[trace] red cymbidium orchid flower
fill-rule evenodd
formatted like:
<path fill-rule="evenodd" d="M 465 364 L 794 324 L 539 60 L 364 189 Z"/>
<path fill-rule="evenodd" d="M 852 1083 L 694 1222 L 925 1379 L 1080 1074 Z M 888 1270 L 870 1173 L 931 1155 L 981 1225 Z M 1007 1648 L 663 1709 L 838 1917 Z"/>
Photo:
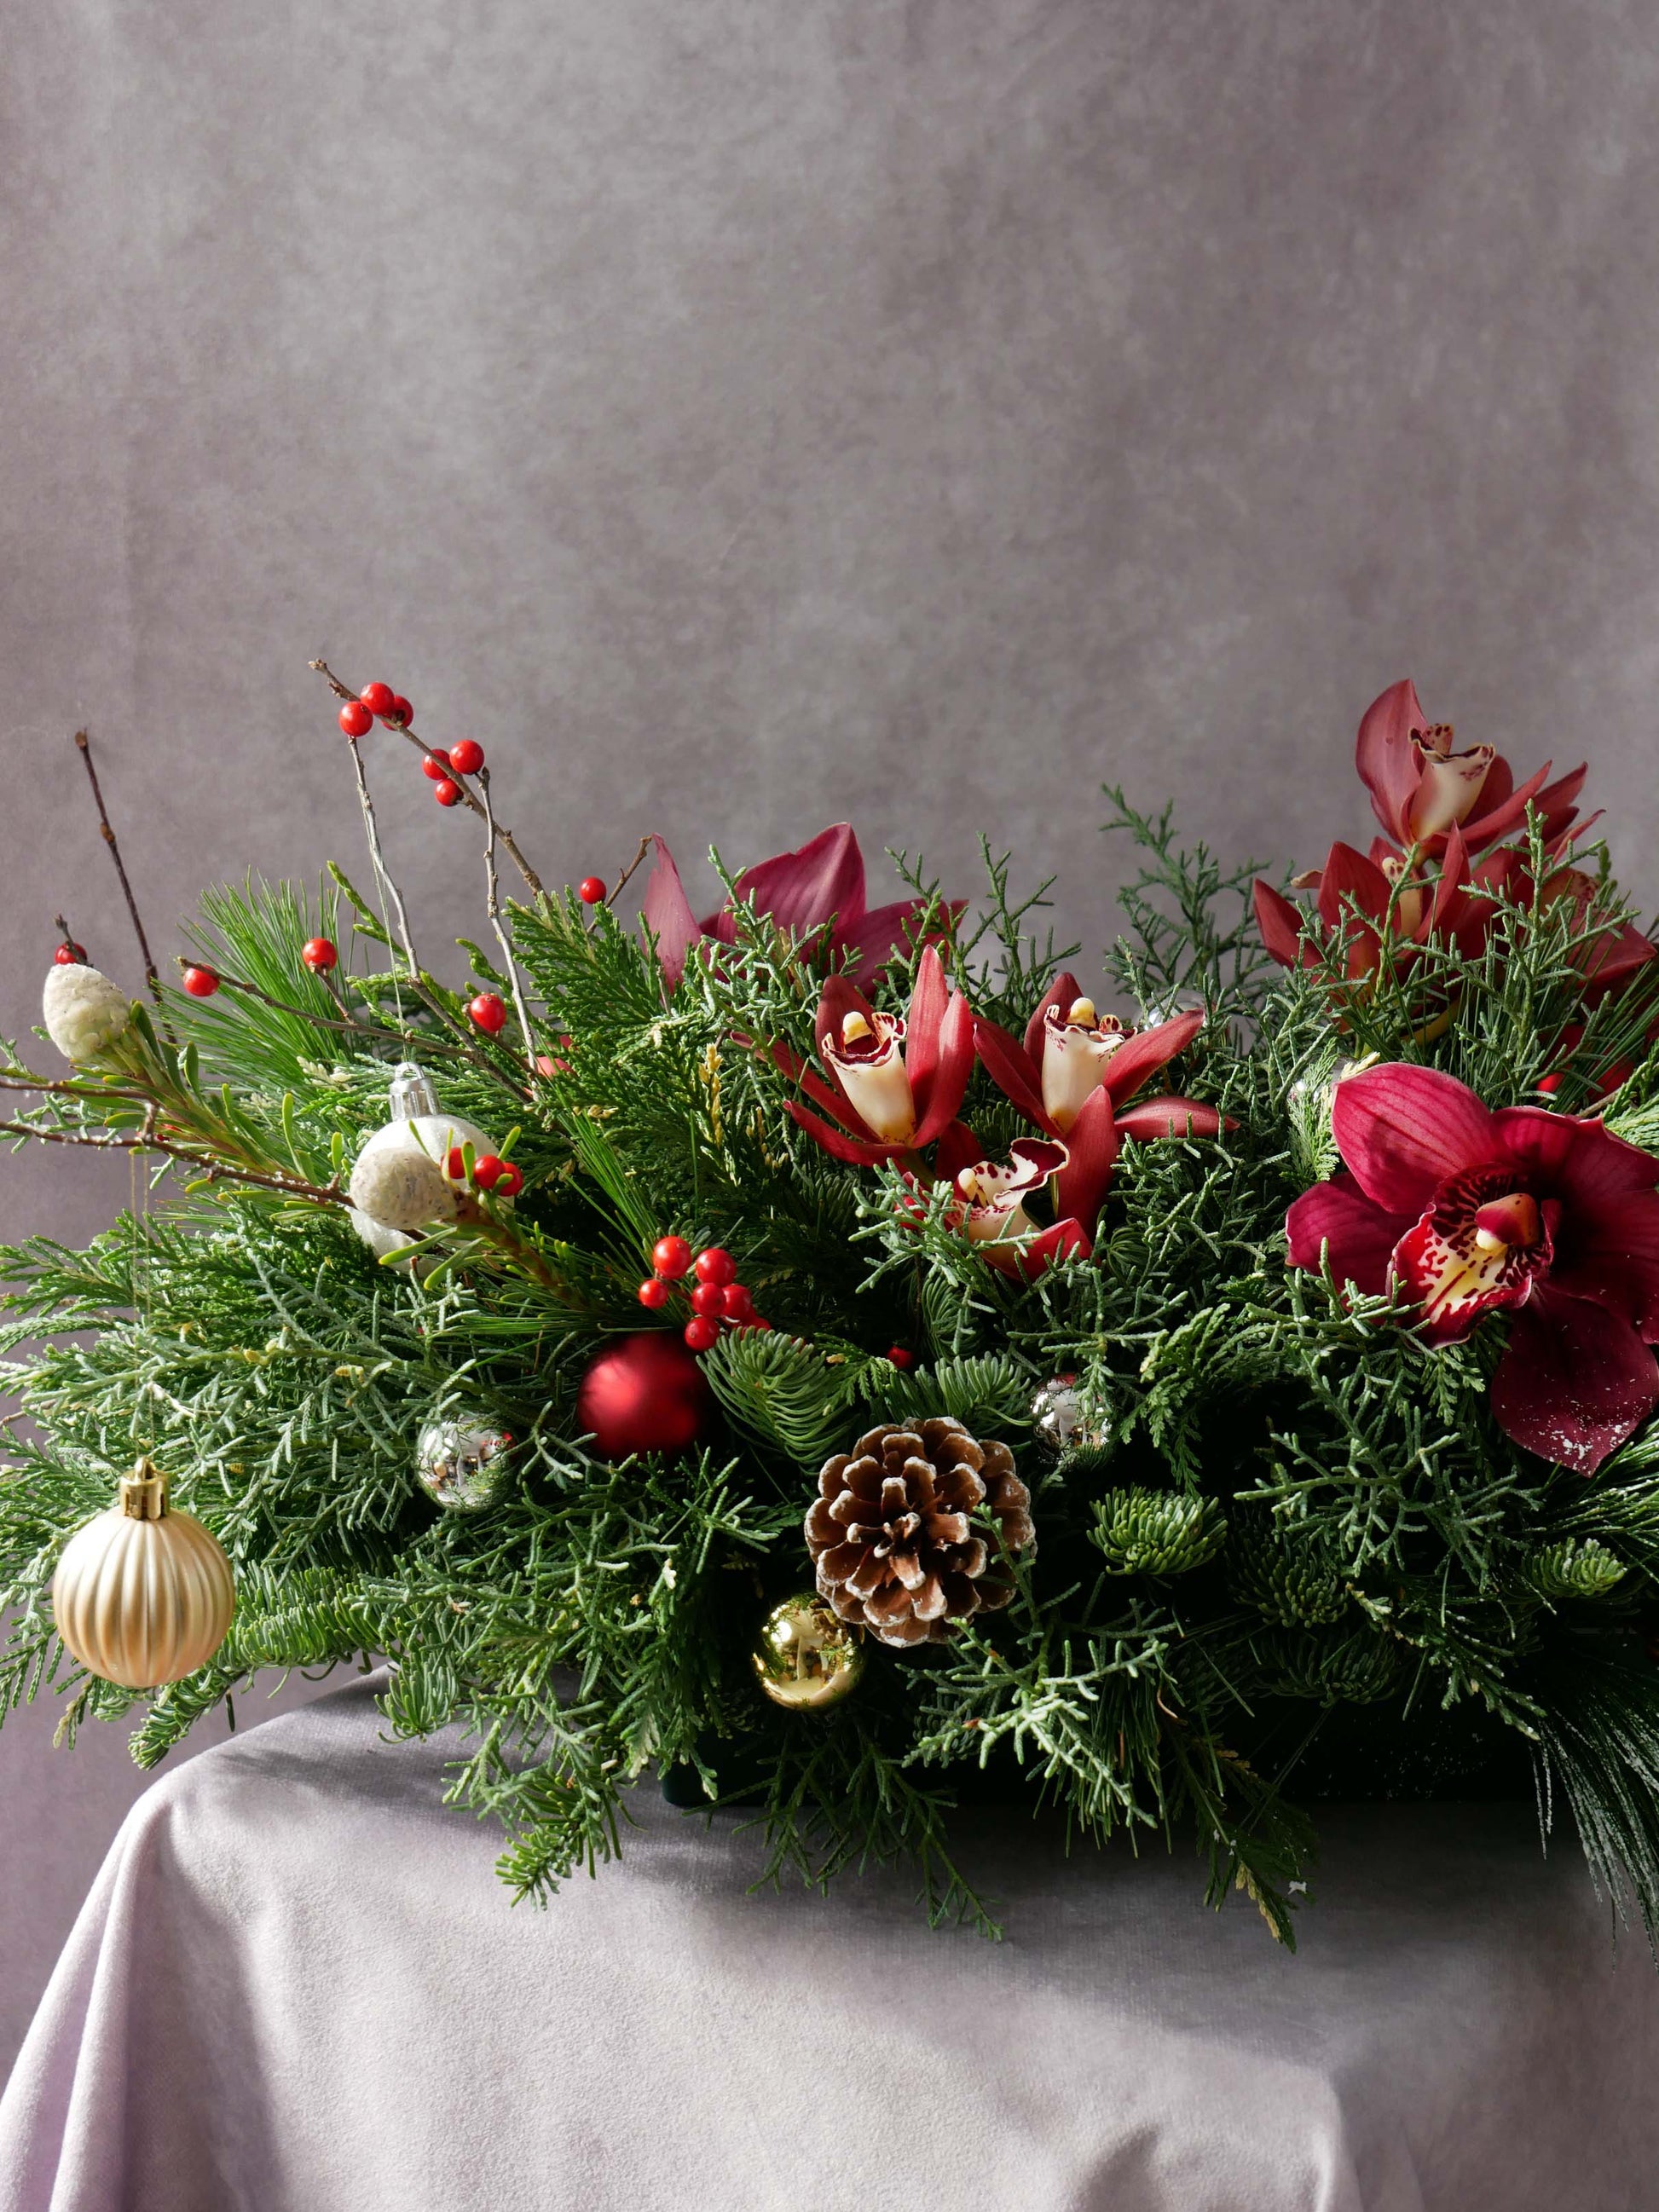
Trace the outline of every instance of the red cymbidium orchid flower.
<path fill-rule="evenodd" d="M 1331 935 L 1347 927 L 1345 966 L 1349 981 L 1359 981 L 1382 966 L 1386 956 L 1398 969 L 1432 938 L 1454 943 L 1468 957 L 1478 957 L 1498 909 L 1494 898 L 1466 888 L 1473 881 L 1490 893 L 1507 885 L 1517 855 L 1508 850 L 1487 856 L 1472 872 L 1460 830 L 1454 825 L 1444 842 L 1443 857 L 1437 878 L 1406 877 L 1404 864 L 1378 842 L 1369 857 L 1344 842 L 1333 843 L 1324 867 L 1295 878 L 1297 887 L 1315 890 L 1322 933 Z M 1304 912 L 1263 878 L 1254 884 L 1254 907 L 1264 947 L 1280 965 L 1291 967 L 1321 965 L 1319 950 L 1304 935 Z"/>
<path fill-rule="evenodd" d="M 1109 1113 L 1103 1120 L 1079 1118 L 1075 1145 L 1042 1139 L 1016 1139 L 1007 1164 L 987 1159 L 980 1140 L 962 1122 L 952 1122 L 941 1139 L 936 1156 L 936 1173 L 951 1185 L 957 1201 L 951 1217 L 987 1261 L 1001 1270 L 1035 1282 L 1059 1256 L 1091 1257 L 1091 1231 L 1110 1180 L 1119 1141 Z M 1025 1199 L 1048 1182 L 1058 1218 L 1042 1229 L 1025 1210 Z"/>
<path fill-rule="evenodd" d="M 734 899 L 749 902 L 794 938 L 803 950 L 858 955 L 862 972 L 872 975 L 899 950 L 907 948 L 927 911 L 926 902 L 912 897 L 868 911 L 865 863 L 855 835 L 846 823 L 829 827 L 799 850 L 780 854 L 744 871 L 734 881 Z M 647 884 L 642 905 L 643 919 L 656 944 L 658 957 L 670 987 L 678 984 L 690 950 L 702 939 L 729 945 L 736 941 L 736 922 L 732 900 L 699 923 L 694 916 L 672 855 L 661 836 L 656 836 L 656 864 Z M 954 922 L 966 902 L 951 902 L 948 908 Z"/>
<path fill-rule="evenodd" d="M 1101 1017 L 1070 972 L 1057 975 L 1030 1019 L 1022 1042 L 982 1018 L 975 1023 L 975 1048 L 987 1071 L 1015 1106 L 1048 1135 L 1070 1143 L 1084 1119 L 1102 1120 L 1121 1135 L 1139 1138 L 1188 1133 L 1214 1136 L 1222 1126 L 1216 1109 L 1198 1101 L 1165 1095 L 1132 1105 L 1127 1103 L 1154 1073 L 1185 1048 L 1204 1024 L 1202 1011 L 1184 1012 L 1138 1031 L 1130 1031 L 1114 1016 Z"/>
<path fill-rule="evenodd" d="M 1547 784 L 1550 763 L 1517 787 L 1506 760 L 1489 745 L 1479 745 L 1459 754 L 1452 751 L 1452 727 L 1428 723 L 1411 680 L 1390 685 L 1367 709 L 1358 731 L 1355 762 L 1384 834 L 1401 852 L 1440 855 L 1455 828 L 1461 831 L 1466 852 L 1476 854 L 1525 826 L 1528 804 L 1534 809 L 1546 842 L 1553 842 L 1571 824 L 1587 769 L 1583 765 L 1553 784 Z"/>
<path fill-rule="evenodd" d="M 831 1080 L 827 1084 L 784 1047 L 774 1047 L 774 1058 L 830 1119 L 825 1119 L 791 1099 L 786 1110 L 831 1156 L 853 1164 L 871 1164 L 902 1158 L 939 1139 L 954 1121 L 974 1065 L 973 1016 L 963 993 L 949 989 L 939 950 L 931 945 L 922 955 L 906 1018 L 879 1012 L 846 976 L 832 976 L 825 985 L 814 1022 L 820 1059 Z"/>
<path fill-rule="evenodd" d="M 1431 1343 L 1459 1341 L 1491 1310 L 1511 1312 L 1510 1337 L 1492 1383 L 1492 1410 L 1503 1430 L 1525 1449 L 1589 1474 L 1659 1405 L 1659 1365 L 1650 1347 L 1659 1338 L 1659 1160 L 1610 1133 L 1600 1122 L 1523 1106 L 1493 1111 L 1451 1076 L 1420 1066 L 1391 1063 L 1363 1070 L 1336 1086 L 1332 1127 L 1346 1170 L 1297 1199 L 1286 1217 L 1291 1265 L 1317 1270 L 1328 1253 L 1332 1272 L 1362 1292 L 1380 1294 L 1396 1283 L 1415 1304 L 1417 1324 Z"/>

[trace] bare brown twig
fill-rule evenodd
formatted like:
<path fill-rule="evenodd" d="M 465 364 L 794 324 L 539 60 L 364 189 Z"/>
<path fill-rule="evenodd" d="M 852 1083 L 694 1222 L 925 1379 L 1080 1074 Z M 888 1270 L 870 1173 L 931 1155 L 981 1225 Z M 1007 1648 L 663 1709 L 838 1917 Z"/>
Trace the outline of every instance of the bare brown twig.
<path fill-rule="evenodd" d="M 523 855 L 509 830 L 496 825 L 501 845 L 509 853 L 530 890 L 539 899 L 546 899 L 544 887 Z M 336 695 L 342 702 L 356 702 L 360 695 L 343 684 L 322 659 L 313 659 L 308 665 L 324 678 Z M 486 809 L 463 772 L 450 769 L 449 778 L 457 786 L 465 804 L 482 817 L 486 817 Z M 427 758 L 432 749 L 416 735 L 412 725 L 392 723 L 386 726 L 395 729 Z M 357 741 L 351 740 L 355 756 Z"/>
<path fill-rule="evenodd" d="M 137 939 L 151 994 L 160 1006 L 163 1002 L 160 979 L 136 901 L 107 812 L 90 749 L 89 732 L 84 727 L 76 733 L 75 743 L 81 754 L 89 779 L 100 818 L 101 834 L 110 851 Z"/>
<path fill-rule="evenodd" d="M 179 1146 L 149 1129 L 132 1134 L 111 1130 L 94 1134 L 50 1129 L 27 1123 L 0 1121 L 0 1136 L 11 1135 L 65 1145 L 131 1152 L 157 1152 L 196 1169 L 210 1182 L 229 1181 L 321 1204 L 347 1206 L 350 1201 L 338 1184 L 319 1186 L 300 1178 L 235 1166 Z"/>
<path fill-rule="evenodd" d="M 486 766 L 478 771 L 487 832 L 485 859 L 487 912 L 505 962 L 510 988 L 524 1042 L 526 1060 L 533 1071 L 536 1059 L 535 1047 L 511 940 L 501 919 L 495 855 L 497 830 L 489 798 L 489 773 Z"/>

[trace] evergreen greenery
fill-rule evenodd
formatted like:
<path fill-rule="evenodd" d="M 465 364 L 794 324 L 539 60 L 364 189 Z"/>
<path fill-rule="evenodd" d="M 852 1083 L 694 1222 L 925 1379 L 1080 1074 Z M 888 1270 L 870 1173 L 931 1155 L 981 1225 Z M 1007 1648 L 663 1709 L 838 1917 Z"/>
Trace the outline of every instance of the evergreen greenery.
<path fill-rule="evenodd" d="M 1202 1000 L 1208 1015 L 1170 1084 L 1222 1109 L 1224 1133 L 1125 1145 L 1091 1260 L 1062 1260 L 1032 1285 L 988 1267 L 957 1229 L 946 1192 L 826 1158 L 783 1110 L 798 1089 L 775 1044 L 810 1062 L 824 963 L 739 902 L 736 946 L 667 988 L 656 962 L 609 910 L 541 896 L 507 915 L 538 1060 L 469 1027 L 462 997 L 402 969 L 375 909 L 338 873 L 317 899 L 255 883 L 210 895 L 193 943 L 223 973 L 259 988 L 142 1011 L 119 1052 L 21 1111 L 31 1131 L 172 1142 L 137 1167 L 133 1206 L 84 1252 L 41 1240 L 0 1252 L 12 1376 L 25 1407 L 0 1485 L 0 1595 L 15 1622 L 0 1668 L 0 1711 L 55 1688 L 69 1725 L 138 1712 L 134 1755 L 148 1766 L 257 1671 L 391 1657 L 386 1717 L 404 1734 L 465 1723 L 451 1796 L 507 1830 L 501 1872 L 517 1893 L 540 1895 L 618 1850 L 625 1790 L 653 1761 L 692 1771 L 707 1802 L 757 1804 L 773 1871 L 820 1881 L 872 1858 L 913 1857 L 933 1916 L 993 1923 L 949 1838 L 951 1805 L 981 1771 L 1061 1811 L 1082 1837 L 1195 1835 L 1214 1901 L 1239 1887 L 1287 1942 L 1314 1844 L 1291 1795 L 1310 1735 L 1382 1708 L 1426 1737 L 1457 1714 L 1475 1747 L 1523 1741 L 1607 1881 L 1627 1876 L 1650 1929 L 1659 1917 L 1659 1675 L 1643 1640 L 1659 1566 L 1659 1424 L 1639 1431 L 1589 1482 L 1510 1444 L 1487 1407 L 1503 1320 L 1435 1350 L 1389 1304 L 1285 1267 L 1285 1208 L 1335 1164 L 1328 1097 L 1340 1061 L 1372 1055 L 1445 1068 L 1494 1105 L 1528 1101 L 1583 1111 L 1608 1065 L 1637 1063 L 1605 1110 L 1615 1131 L 1659 1147 L 1655 988 L 1646 981 L 1586 1007 L 1583 950 L 1618 910 L 1508 901 L 1478 954 L 1433 939 L 1411 964 L 1353 976 L 1346 923 L 1299 972 L 1269 963 L 1249 918 L 1247 879 L 1113 795 L 1113 823 L 1142 854 L 1112 972 L 1128 1008 Z M 915 1650 L 871 1648 L 862 1687 L 827 1714 L 780 1711 L 762 1698 L 748 1659 L 766 1609 L 810 1581 L 800 1525 L 821 1462 L 872 1425 L 938 1413 L 1009 1443 L 1031 1489 L 1039 1544 L 1009 1608 Z M 84 1677 L 57 1644 L 47 1595 L 58 1551 L 142 1448 L 231 1553 L 240 1593 L 232 1634 L 209 1668 L 147 1698 Z M 669 1231 L 731 1250 L 772 1333 L 728 1333 L 704 1361 L 720 1420 L 700 1452 L 608 1465 L 582 1442 L 574 1406 L 584 1369 L 608 1340 L 657 1322 L 635 1301 L 655 1239 Z M 526 1176 L 522 1194 L 377 1263 L 338 1202 L 342 1182 L 402 1059 L 426 1066 L 447 1109 L 496 1133 Z M 977 1011 L 1018 1034 L 1062 955 L 992 856 L 983 918 L 957 926 L 952 970 Z M 502 1493 L 479 1514 L 442 1512 L 415 1482 L 413 1437 L 428 1418 L 476 1408 L 515 1438 Z M 1098 1418 L 1097 1443 L 1056 1462 L 1033 1437 L 1032 1393 L 1074 1371 Z M 301 942 L 351 915 L 371 956 L 334 991 L 301 964 Z M 997 1157 L 1021 1125 L 980 1069 L 963 1114 Z M 903 959 L 864 988 L 898 1011 L 914 979 Z M 513 979 L 474 946 L 474 974 L 514 1003 Z"/>

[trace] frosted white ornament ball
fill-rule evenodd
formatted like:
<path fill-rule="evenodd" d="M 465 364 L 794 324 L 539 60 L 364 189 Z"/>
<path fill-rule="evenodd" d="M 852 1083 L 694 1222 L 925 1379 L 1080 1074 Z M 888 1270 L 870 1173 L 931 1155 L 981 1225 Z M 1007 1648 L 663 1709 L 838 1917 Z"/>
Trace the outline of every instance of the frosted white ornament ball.
<path fill-rule="evenodd" d="M 455 1192 L 437 1162 L 416 1145 L 406 1141 L 380 1144 L 372 1137 L 358 1158 L 348 1187 L 352 1207 L 375 1226 L 405 1233 L 453 1219 L 456 1210 Z M 378 1240 L 372 1237 L 365 1240 L 380 1249 Z"/>
<path fill-rule="evenodd" d="M 131 1003 L 126 994 L 99 970 L 76 963 L 54 966 L 47 976 L 42 996 L 43 1019 L 52 1042 L 69 1060 L 78 1063 L 95 1059 L 123 1036 L 131 1019 Z"/>

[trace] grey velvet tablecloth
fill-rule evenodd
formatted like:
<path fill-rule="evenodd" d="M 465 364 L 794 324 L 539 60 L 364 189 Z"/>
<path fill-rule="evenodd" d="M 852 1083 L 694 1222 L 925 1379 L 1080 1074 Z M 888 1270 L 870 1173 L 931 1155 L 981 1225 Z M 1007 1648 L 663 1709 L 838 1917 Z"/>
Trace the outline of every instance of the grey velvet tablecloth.
<path fill-rule="evenodd" d="M 21 2212 L 417 2212 L 417 2208 L 779 2208 L 881 2212 L 1012 2207 L 1089 2212 L 1598 2212 L 1659 2205 L 1659 1981 L 1639 1937 L 1619 1943 L 1571 1850 L 1544 1860 L 1524 1808 L 1370 1808 L 1334 1812 L 1300 1956 L 1278 1952 L 1242 1899 L 1217 1917 L 1202 1908 L 1189 1857 L 1065 1855 L 1054 1836 L 1012 1814 L 963 1816 L 962 1852 L 1006 1905 L 1006 1942 L 926 1929 L 903 1875 L 866 1876 L 830 1894 L 745 1895 L 757 1848 L 732 1818 L 686 1819 L 641 1789 L 624 1865 L 573 1882 L 546 1912 L 512 1908 L 491 1872 L 496 1837 L 440 1806 L 445 1745 L 382 1741 L 369 1680 L 214 1749 L 157 1783 L 131 1814 L 84 1909 L 0 2107 L 0 2206 Z"/>

